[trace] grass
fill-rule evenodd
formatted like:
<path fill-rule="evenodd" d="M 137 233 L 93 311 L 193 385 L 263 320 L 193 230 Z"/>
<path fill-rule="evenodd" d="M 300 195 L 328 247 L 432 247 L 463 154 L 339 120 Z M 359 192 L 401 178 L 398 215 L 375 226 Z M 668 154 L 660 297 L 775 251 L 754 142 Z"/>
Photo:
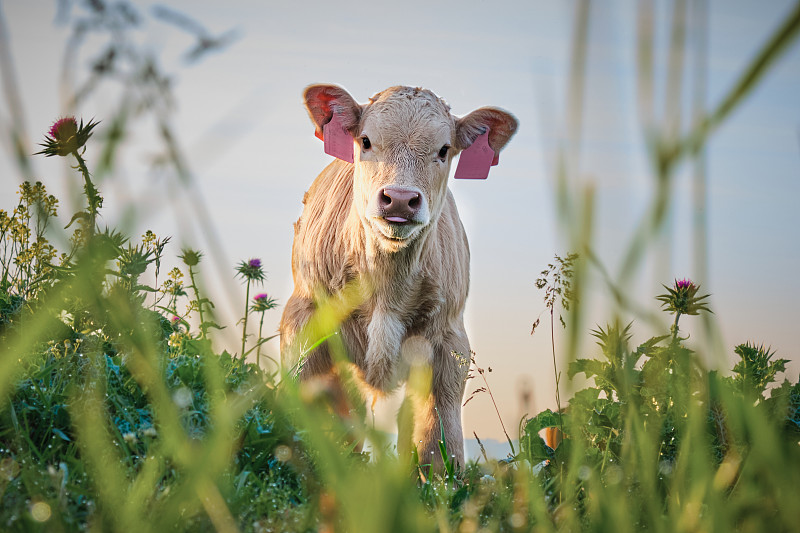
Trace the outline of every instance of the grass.
<path fill-rule="evenodd" d="M 691 280 L 676 281 L 655 297 L 674 318 L 669 330 L 631 347 L 633 325 L 615 318 L 591 331 L 599 347 L 599 358 L 576 357 L 588 268 L 598 269 L 621 308 L 627 305 L 624 286 L 664 222 L 674 167 L 689 157 L 700 157 L 707 139 L 766 74 L 800 29 L 798 3 L 717 105 L 682 134 L 673 124 L 648 129 L 656 186 L 651 206 L 630 243 L 619 278 L 611 278 L 591 250 L 592 192 L 574 185 L 581 124 L 580 105 L 571 106 L 567 118 L 569 133 L 556 175 L 557 207 L 577 254 L 556 258 L 536 284 L 545 291 L 555 355 L 554 317 L 557 301 L 566 313 L 568 379 L 583 373 L 592 383 L 558 406 L 520 422 L 518 450 L 507 460 L 478 459 L 459 469 L 447 460 L 449 443 L 441 442 L 444 471 L 432 472 L 412 447 L 402 453 L 358 416 L 341 421 L 330 406 L 335 394 L 322 383 L 302 384 L 287 375 L 246 362 L 248 353 L 260 356 L 264 337 L 246 332 L 248 314 L 269 312 L 277 303 L 262 293 L 250 299 L 250 286 L 265 279 L 258 260 L 241 261 L 236 271 L 247 286 L 240 353 L 215 350 L 212 340 L 220 325 L 198 281 L 206 262 L 199 251 L 184 249 L 179 256 L 184 264 L 150 287 L 144 278 L 157 280 L 170 241 L 148 232 L 140 240 L 97 225 L 103 198 L 82 155 L 93 146 L 92 124 L 74 123 L 78 136 L 51 130 L 43 153 L 74 161 L 76 182 L 82 183 L 87 206 L 71 216 L 69 248 L 59 251 L 46 239 L 59 205 L 40 183 L 22 185 L 18 205 L 0 216 L 0 531 L 440 531 L 797 531 L 800 515 L 793 496 L 800 479 L 800 384 L 781 379 L 787 361 L 763 346 L 744 344 L 730 349 L 739 359 L 729 373 L 706 368 L 701 361 L 716 360 L 689 347 L 682 332 L 687 320 L 705 321 L 712 310 Z M 337 325 L 355 303 L 346 294 L 322 303 L 307 334 L 339 351 Z M 569 101 L 582 101 L 589 12 L 588 1 L 577 6 Z M 644 30 L 640 50 L 642 107 L 647 108 L 652 62 Z M 179 176 L 186 177 L 182 159 L 165 120 L 161 122 L 164 142 Z M 103 146 L 98 172 L 104 174 L 113 161 L 119 135 L 110 135 Z M 673 34 L 679 36 L 687 5 L 675 2 Z M 351 443 L 367 437 L 374 445 L 371 454 L 357 452 Z M 539 433 L 557 427 L 563 440 L 546 442 Z M 476 393 L 490 392 L 488 378 L 476 364 L 474 371 L 485 380 Z M 123 128 L 130 108 L 125 106 L 111 129 Z M 412 379 L 421 392 L 425 390 L 425 368 Z M 675 49 L 670 69 L 680 69 L 683 53 Z M 141 85 L 160 80 L 157 71 Z M 562 374 L 554 367 L 557 388 Z"/>

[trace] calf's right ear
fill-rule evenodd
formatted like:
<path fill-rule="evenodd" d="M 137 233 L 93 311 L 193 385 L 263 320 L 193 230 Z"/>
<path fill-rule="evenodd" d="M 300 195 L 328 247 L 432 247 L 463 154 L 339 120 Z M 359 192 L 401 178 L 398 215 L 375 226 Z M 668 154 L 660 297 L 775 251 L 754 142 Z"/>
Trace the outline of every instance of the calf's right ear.
<path fill-rule="evenodd" d="M 517 130 L 518 123 L 515 117 L 509 113 L 501 109 L 493 107 L 484 107 L 474 111 L 467 115 L 458 119 L 456 123 L 456 141 L 458 149 L 466 150 L 474 143 L 479 136 L 488 131 L 488 144 L 495 153 L 499 153 L 504 147 Z"/>
<path fill-rule="evenodd" d="M 359 133 L 357 129 L 359 124 L 362 108 L 343 88 L 333 85 L 320 84 L 308 86 L 304 92 L 304 99 L 307 110 L 311 119 L 315 125 L 317 136 L 322 138 L 324 126 L 330 122 L 335 114 L 338 122 L 344 130 L 354 137 Z"/>
<path fill-rule="evenodd" d="M 504 147 L 516 131 L 518 124 L 517 120 L 510 114 L 502 109 L 490 107 L 484 107 L 456 120 L 456 148 L 462 150 L 454 178 L 481 179 L 487 179 L 490 167 L 499 163 L 499 153 Z"/>

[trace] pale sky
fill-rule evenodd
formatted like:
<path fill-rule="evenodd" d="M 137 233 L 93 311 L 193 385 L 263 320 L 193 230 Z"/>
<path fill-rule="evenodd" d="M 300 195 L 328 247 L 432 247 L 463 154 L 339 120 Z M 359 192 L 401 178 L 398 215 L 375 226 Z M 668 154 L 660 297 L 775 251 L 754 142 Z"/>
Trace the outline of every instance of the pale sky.
<path fill-rule="evenodd" d="M 554 189 L 554 154 L 563 135 L 574 3 L 537 1 L 357 3 L 220 1 L 181 0 L 167 5 L 194 18 L 216 36 L 233 29 L 235 37 L 226 48 L 188 66 L 181 59 L 194 42 L 184 33 L 152 17 L 152 2 L 135 2 L 143 23 L 134 38 L 148 46 L 171 77 L 176 103 L 171 120 L 221 246 L 222 272 L 208 259 L 204 264 L 205 282 L 222 312 L 242 314 L 244 291 L 233 277 L 236 262 L 259 256 L 270 276 L 264 289 L 284 304 L 291 293 L 290 248 L 303 193 L 331 158 L 324 154 L 301 102 L 303 88 L 312 83 L 337 83 L 361 102 L 386 87 L 399 84 L 427 87 L 446 99 L 458 116 L 485 105 L 501 106 L 516 115 L 521 126 L 485 182 L 450 180 L 471 246 L 471 291 L 466 313 L 467 330 L 481 366 L 492 366 L 489 381 L 513 438 L 523 411 L 519 393 L 524 382 L 534 390 L 530 414 L 555 405 L 550 341 L 544 326 L 531 338 L 530 327 L 543 308 L 542 293 L 534 288 L 535 279 L 554 255 L 570 252 L 557 223 Z M 699 280 L 691 253 L 691 166 L 685 164 L 679 171 L 665 247 L 647 256 L 628 293 L 638 304 L 656 312 L 660 284 L 690 276 L 712 293 L 711 304 L 727 355 L 733 358 L 733 346 L 748 340 L 773 346 L 779 356 L 793 360 L 787 377 L 798 380 L 800 333 L 800 281 L 800 208 L 800 46 L 794 44 L 774 66 L 768 76 L 715 134 L 708 149 L 709 277 Z M 590 22 L 588 68 L 580 179 L 596 188 L 594 232 L 596 250 L 609 271 L 614 275 L 656 183 L 646 160 L 636 100 L 636 1 L 593 3 Z M 156 146 L 152 121 L 139 120 L 125 143 L 121 168 L 99 186 L 106 197 L 103 220 L 112 226 L 132 220 L 125 205 L 135 204 L 141 216 L 130 227 L 135 234 L 151 229 L 174 240 L 166 250 L 171 262 L 185 244 L 211 252 L 187 206 L 191 196 L 173 185 L 174 177 L 149 170 Z M 0 2 L 8 33 L 31 154 L 62 108 L 59 86 L 63 50 L 70 31 L 56 20 L 56 2 L 37 0 Z M 779 2 L 711 1 L 707 106 L 714 106 L 793 4 Z M 11 158 L 6 130 L 12 113 L 5 92 L 0 107 L 3 149 L 0 153 L 0 208 L 12 209 L 20 175 Z M 503 437 L 488 397 L 481 395 L 464 408 L 465 436 Z M 656 3 L 656 117 L 661 117 L 671 3 Z M 62 215 L 73 212 L 64 187 L 78 180 L 56 160 L 32 159 L 35 176 L 62 197 Z M 587 330 L 612 318 L 608 292 L 598 283 L 587 296 L 583 356 L 598 356 Z M 111 83 L 77 110 L 78 117 L 99 119 L 98 140 L 110 124 L 119 89 Z M 91 59 L 99 55 L 104 38 L 86 40 L 76 62 L 78 79 L 84 79 Z M 634 340 L 639 341 L 656 332 L 637 319 Z M 275 331 L 281 309 L 268 314 L 264 329 Z M 86 154 L 91 168 L 101 144 L 93 139 Z M 690 105 L 690 79 L 687 74 L 686 106 Z M 277 357 L 276 342 L 267 350 Z"/>

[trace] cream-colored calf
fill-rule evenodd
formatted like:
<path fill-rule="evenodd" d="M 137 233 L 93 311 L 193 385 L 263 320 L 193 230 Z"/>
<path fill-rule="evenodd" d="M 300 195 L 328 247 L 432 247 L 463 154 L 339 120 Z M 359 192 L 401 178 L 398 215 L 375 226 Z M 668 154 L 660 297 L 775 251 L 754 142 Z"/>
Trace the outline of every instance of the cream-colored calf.
<path fill-rule="evenodd" d="M 295 289 L 285 308 L 280 327 L 283 365 L 294 366 L 304 348 L 295 336 L 313 314 L 319 289 L 335 295 L 349 282 L 357 279 L 370 289 L 365 300 L 341 325 L 341 336 L 359 381 L 377 393 L 389 392 L 407 377 L 408 367 L 401 354 L 411 338 L 417 360 L 427 360 L 433 370 L 430 396 L 415 400 L 414 435 L 422 458 L 431 457 L 438 467 L 441 463 L 438 445 L 441 421 L 447 446 L 460 465 L 464 464 L 461 406 L 467 368 L 452 352 L 469 357 L 469 344 L 462 320 L 469 281 L 469 247 L 448 183 L 451 159 L 462 150 L 462 162 L 481 160 L 486 169 L 514 133 L 518 123 L 511 114 L 496 108 L 481 108 L 459 119 L 451 114 L 448 105 L 429 90 L 409 87 L 392 87 L 373 96 L 367 104 L 360 105 L 342 88 L 330 85 L 312 85 L 305 90 L 305 104 L 320 137 L 325 136 L 326 151 L 340 158 L 325 168 L 305 195 L 303 213 L 296 224 L 292 260 Z M 327 344 L 321 344 L 302 362 L 300 379 L 322 376 L 328 381 L 337 379 Z M 477 152 L 480 143 L 489 156 Z"/>

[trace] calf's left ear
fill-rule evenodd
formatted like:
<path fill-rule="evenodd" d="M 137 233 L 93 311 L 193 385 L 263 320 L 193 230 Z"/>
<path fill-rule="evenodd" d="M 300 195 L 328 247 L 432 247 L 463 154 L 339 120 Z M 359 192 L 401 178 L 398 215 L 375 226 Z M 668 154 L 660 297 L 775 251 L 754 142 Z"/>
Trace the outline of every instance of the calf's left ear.
<path fill-rule="evenodd" d="M 345 89 L 334 85 L 321 84 L 308 86 L 304 92 L 304 101 L 310 117 L 316 128 L 318 136 L 321 136 L 325 125 L 330 122 L 335 114 L 342 128 L 353 136 L 356 136 L 361 113 L 361 108 Z"/>
<path fill-rule="evenodd" d="M 317 137 L 323 140 L 325 153 L 350 163 L 354 163 L 354 150 L 353 141 L 356 136 L 362 109 L 346 91 L 340 87 L 333 85 L 313 85 L 306 88 L 304 98 L 309 115 L 315 125 Z"/>
<path fill-rule="evenodd" d="M 460 150 L 466 150 L 473 144 L 478 137 L 488 131 L 488 143 L 496 155 L 500 152 L 517 130 L 518 123 L 515 117 L 502 109 L 491 107 L 482 107 L 456 120 L 456 147 Z"/>

